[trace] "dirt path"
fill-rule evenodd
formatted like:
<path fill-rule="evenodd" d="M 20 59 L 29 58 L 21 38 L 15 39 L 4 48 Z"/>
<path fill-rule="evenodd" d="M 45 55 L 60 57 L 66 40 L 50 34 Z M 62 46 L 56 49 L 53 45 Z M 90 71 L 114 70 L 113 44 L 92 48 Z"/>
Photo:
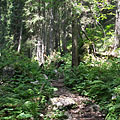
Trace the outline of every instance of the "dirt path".
<path fill-rule="evenodd" d="M 47 115 L 49 119 L 47 120 L 104 120 L 104 116 L 103 115 L 100 111 L 100 109 L 98 105 L 97 105 L 92 101 L 88 98 L 77 95 L 79 94 L 74 94 L 67 89 L 64 84 L 64 79 L 60 79 L 56 80 L 51 80 L 51 84 L 53 87 L 59 89 L 54 93 L 54 97 L 50 99 L 51 103 L 52 104 L 48 106 L 47 111 Z M 63 111 L 64 111 L 64 117 L 58 118 L 53 117 L 55 113 L 55 111 L 58 111 L 56 110 Z"/>

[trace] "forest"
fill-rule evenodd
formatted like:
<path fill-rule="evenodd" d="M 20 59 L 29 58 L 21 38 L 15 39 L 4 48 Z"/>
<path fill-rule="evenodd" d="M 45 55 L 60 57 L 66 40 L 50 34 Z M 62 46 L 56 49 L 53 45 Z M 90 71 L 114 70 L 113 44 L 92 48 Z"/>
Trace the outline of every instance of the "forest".
<path fill-rule="evenodd" d="M 120 0 L 0 0 L 0 120 L 120 120 Z"/>

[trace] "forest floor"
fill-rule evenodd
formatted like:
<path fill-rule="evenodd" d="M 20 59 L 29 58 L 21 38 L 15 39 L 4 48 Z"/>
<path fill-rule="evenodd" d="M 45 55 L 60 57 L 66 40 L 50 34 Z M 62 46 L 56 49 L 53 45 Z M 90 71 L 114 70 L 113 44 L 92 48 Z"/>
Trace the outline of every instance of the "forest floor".
<path fill-rule="evenodd" d="M 96 104 L 95 105 L 95 101 L 89 99 L 89 98 L 82 96 L 79 95 L 79 94 L 71 92 L 64 84 L 64 78 L 60 79 L 59 77 L 57 80 L 51 80 L 51 85 L 57 90 L 54 93 L 54 97 L 50 99 L 51 104 L 48 106 L 47 111 L 47 116 L 46 114 L 47 119 L 49 118 L 51 120 L 103 120 L 105 119 L 105 115 L 100 111 L 100 107 Z M 62 112 L 64 113 L 61 113 Z M 63 115 L 60 115 L 61 114 Z"/>

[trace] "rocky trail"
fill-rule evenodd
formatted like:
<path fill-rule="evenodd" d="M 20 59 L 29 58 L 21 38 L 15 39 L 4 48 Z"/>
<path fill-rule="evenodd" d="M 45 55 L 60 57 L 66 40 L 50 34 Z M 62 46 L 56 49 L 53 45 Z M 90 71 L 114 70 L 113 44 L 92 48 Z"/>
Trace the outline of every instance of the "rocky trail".
<path fill-rule="evenodd" d="M 73 93 L 66 88 L 64 84 L 64 79 L 59 79 L 57 80 L 51 80 L 51 85 L 57 90 L 54 93 L 54 97 L 50 99 L 51 104 L 49 105 L 47 109 L 47 113 L 46 115 L 47 119 L 45 120 L 104 120 L 105 115 L 100 112 L 100 107 L 94 103 L 95 102 L 86 97 L 80 96 L 77 94 Z M 56 114 L 60 114 L 60 110 L 63 113 L 61 117 L 58 115 Z M 56 111 L 59 111 L 58 113 L 54 112 Z M 55 116 L 59 116 L 60 117 L 55 117 Z"/>

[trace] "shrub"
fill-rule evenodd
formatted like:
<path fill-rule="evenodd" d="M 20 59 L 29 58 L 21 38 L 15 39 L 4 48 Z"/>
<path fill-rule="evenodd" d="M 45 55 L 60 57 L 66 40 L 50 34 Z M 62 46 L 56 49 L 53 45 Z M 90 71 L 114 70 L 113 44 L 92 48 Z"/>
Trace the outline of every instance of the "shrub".
<path fill-rule="evenodd" d="M 19 54 L 13 51 L 11 51 L 3 50 L 0 59 L 0 77 L 1 81 L 0 88 L 1 86 L 0 94 L 1 98 L 0 96 L 0 119 L 6 120 L 27 119 L 32 117 L 35 118 L 35 119 L 40 117 L 40 113 L 42 113 L 47 101 L 52 94 L 52 89 L 50 86 L 49 82 L 45 78 L 43 75 L 43 72 L 36 61 L 32 62 L 30 59 L 25 56 L 21 54 Z M 10 77 L 9 75 L 4 75 L 4 70 L 3 70 L 6 66 L 12 68 L 14 72 L 13 76 Z"/>
<path fill-rule="evenodd" d="M 111 60 L 108 60 L 104 62 L 98 62 L 94 63 L 94 65 L 90 63 L 80 63 L 80 65 L 76 68 L 70 68 L 66 71 L 65 69 L 65 84 L 70 88 L 75 91 L 79 92 L 80 95 L 88 96 L 96 101 L 101 107 L 101 109 L 105 110 L 106 116 L 106 120 L 116 120 L 120 119 L 119 117 L 120 113 L 120 85 L 120 75 L 119 73 L 120 69 L 120 65 L 116 63 L 120 62 L 119 61 L 119 59 L 115 59 Z"/>

